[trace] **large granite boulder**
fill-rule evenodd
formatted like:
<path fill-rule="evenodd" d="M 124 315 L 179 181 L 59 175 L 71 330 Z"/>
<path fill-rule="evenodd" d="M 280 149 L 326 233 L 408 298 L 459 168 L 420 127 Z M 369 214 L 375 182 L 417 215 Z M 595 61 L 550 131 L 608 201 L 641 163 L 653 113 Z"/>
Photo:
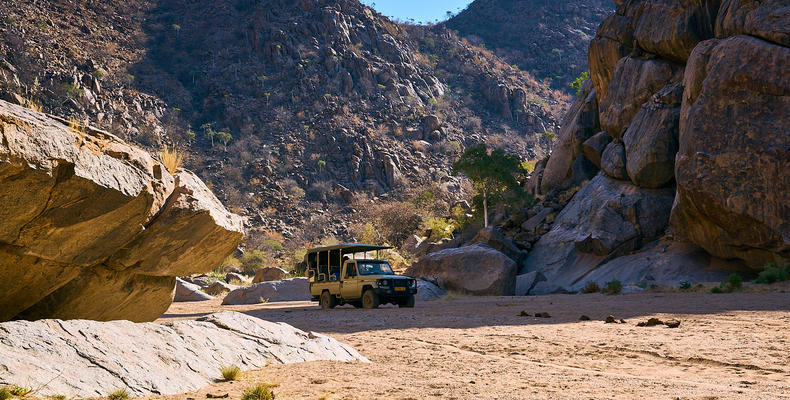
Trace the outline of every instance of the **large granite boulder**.
<path fill-rule="evenodd" d="M 567 181 L 573 179 L 573 163 L 582 152 L 582 143 L 599 131 L 598 110 L 598 105 L 595 92 L 592 88 L 592 83 L 588 81 L 582 88 L 582 94 L 577 97 L 570 110 L 562 122 L 560 132 L 548 161 L 543 171 L 540 187 L 541 192 L 545 193 L 561 186 Z M 575 179 L 579 181 L 587 178 Z"/>
<path fill-rule="evenodd" d="M 176 288 L 173 300 L 175 302 L 188 302 L 212 300 L 213 296 L 202 291 L 202 287 L 196 284 L 190 283 L 176 277 Z"/>
<path fill-rule="evenodd" d="M 682 84 L 677 82 L 662 89 L 647 102 L 642 107 L 629 126 L 622 138 L 625 149 L 626 166 L 627 174 L 635 185 L 642 187 L 653 188 L 661 187 L 674 179 L 674 162 L 678 147 L 678 129 L 681 99 L 683 90 Z"/>
<path fill-rule="evenodd" d="M 641 49 L 679 63 L 685 63 L 696 44 L 701 41 L 712 38 L 714 34 L 714 23 L 721 0 L 700 0 L 696 1 L 678 0 L 646 0 L 639 3 L 634 2 L 635 6 L 640 7 L 640 16 L 633 36 Z"/>
<path fill-rule="evenodd" d="M 757 270 L 780 257 L 790 260 L 790 135 L 790 48 L 747 36 L 736 36 L 722 40 L 710 40 L 699 44 L 692 54 L 686 69 L 680 125 L 679 151 L 676 161 L 677 200 L 672 213 L 672 232 L 699 245 L 713 255 L 723 258 L 741 258 Z"/>
<path fill-rule="evenodd" d="M 180 171 L 174 176 L 143 150 L 130 146 L 111 134 L 89 128 L 71 131 L 64 122 L 34 111 L 0 101 L 0 201 L 4 206 L 0 211 L 0 275 L 16 279 L 0 279 L 0 319 L 19 318 L 63 318 L 153 320 L 166 310 L 172 300 L 176 276 L 212 270 L 238 244 L 243 235 L 242 219 L 227 212 L 205 186 L 191 173 Z"/>
<path fill-rule="evenodd" d="M 630 54 L 633 49 L 633 38 L 635 19 L 631 12 L 627 15 L 618 12 L 609 16 L 602 22 L 588 48 L 588 63 L 590 71 L 590 75 L 599 103 L 608 96 L 608 87 L 617 62 L 622 58 Z"/>
<path fill-rule="evenodd" d="M 103 397 L 118 389 L 126 389 L 132 396 L 169 395 L 193 391 L 213 383 L 221 377 L 220 367 L 236 364 L 243 370 L 258 369 L 267 365 L 321 360 L 368 362 L 365 358 L 349 346 L 323 335 L 299 330 L 284 323 L 275 323 L 238 313 L 225 311 L 203 317 L 196 321 L 180 321 L 160 323 L 134 323 L 127 321 L 100 322 L 85 320 L 60 320 L 18 321 L 0 323 L 0 380 L 0 384 L 27 385 L 36 389 L 36 397 L 61 395 L 71 398 L 92 398 Z"/>
<path fill-rule="evenodd" d="M 760 1 L 748 0 L 722 0 L 715 26 L 715 33 L 717 38 L 725 38 L 738 35 L 748 35 L 757 37 L 790 48 L 790 12 L 788 12 L 788 4 L 786 0 L 764 0 Z"/>
<path fill-rule="evenodd" d="M 222 303 L 224 305 L 255 304 L 269 302 L 310 300 L 310 291 L 308 278 L 301 277 L 277 281 L 262 282 L 253 284 L 249 286 L 237 288 L 227 294 Z"/>
<path fill-rule="evenodd" d="M 667 225 L 675 191 L 671 189 L 645 189 L 637 187 L 626 181 L 618 181 L 600 173 L 576 194 L 557 217 L 551 231 L 544 235 L 534 246 L 524 262 L 521 274 L 537 271 L 546 278 L 546 285 L 569 288 L 605 260 L 626 254 L 663 235 Z"/>
<path fill-rule="evenodd" d="M 265 267 L 258 270 L 253 278 L 252 283 L 257 283 L 271 281 L 281 280 L 289 273 L 282 268 L 276 267 Z"/>
<path fill-rule="evenodd" d="M 615 138 L 620 138 L 633 118 L 643 105 L 654 94 L 671 82 L 677 82 L 681 80 L 683 70 L 682 66 L 674 63 L 656 58 L 639 58 L 628 56 L 619 60 L 616 65 L 609 84 L 607 96 L 600 101 L 600 120 L 601 128 L 607 131 Z"/>
<path fill-rule="evenodd" d="M 519 262 L 526 256 L 527 252 L 521 250 L 516 246 L 493 226 L 489 226 L 480 230 L 466 245 L 483 244 L 495 249 L 501 252 L 516 262 Z"/>
<path fill-rule="evenodd" d="M 476 295 L 513 295 L 515 287 L 516 263 L 509 257 L 495 249 L 480 243 L 468 246 L 448 249 L 426 255 L 406 270 L 405 274 L 411 276 L 435 282 L 442 288 L 446 290 L 453 290 Z"/>
<path fill-rule="evenodd" d="M 601 168 L 604 173 L 610 177 L 620 180 L 627 180 L 628 178 L 626 166 L 626 154 L 624 145 L 622 141 L 618 140 L 619 141 L 610 142 L 605 148 L 601 156 Z"/>
<path fill-rule="evenodd" d="M 606 131 L 601 131 L 591 137 L 582 143 L 582 154 L 593 164 L 599 168 L 601 168 L 601 163 L 602 155 L 607 145 L 611 142 L 612 138 Z"/>

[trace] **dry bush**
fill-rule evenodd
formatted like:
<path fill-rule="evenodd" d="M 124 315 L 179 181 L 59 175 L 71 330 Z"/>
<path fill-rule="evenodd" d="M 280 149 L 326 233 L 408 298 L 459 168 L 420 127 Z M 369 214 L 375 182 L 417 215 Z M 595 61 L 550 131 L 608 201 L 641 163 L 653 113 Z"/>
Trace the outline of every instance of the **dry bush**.
<path fill-rule="evenodd" d="M 421 227 L 423 219 L 422 215 L 415 205 L 411 202 L 392 201 L 385 203 L 369 204 L 364 212 L 373 223 L 376 228 L 386 242 L 399 248 L 405 240 L 407 238 Z"/>
<path fill-rule="evenodd" d="M 244 390 L 242 396 L 242 400 L 275 400 L 275 393 L 271 390 L 272 386 L 264 384 L 260 384 L 253 387 Z"/>
<path fill-rule="evenodd" d="M 159 154 L 162 163 L 171 174 L 175 174 L 181 166 L 184 156 L 184 152 L 173 146 L 169 147 L 166 147 L 161 150 Z"/>
<path fill-rule="evenodd" d="M 220 370 L 223 380 L 228 381 L 232 381 L 236 380 L 241 370 L 237 365 L 232 365 L 228 366 L 224 366 L 220 368 Z"/>

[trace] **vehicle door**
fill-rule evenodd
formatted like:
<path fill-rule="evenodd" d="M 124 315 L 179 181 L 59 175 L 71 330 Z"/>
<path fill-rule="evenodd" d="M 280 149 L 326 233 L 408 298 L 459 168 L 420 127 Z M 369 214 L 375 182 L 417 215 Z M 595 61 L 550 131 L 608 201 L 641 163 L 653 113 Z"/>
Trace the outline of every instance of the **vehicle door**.
<path fill-rule="evenodd" d="M 344 265 L 342 276 L 341 291 L 341 296 L 345 299 L 353 299 L 359 297 L 359 284 L 356 261 L 352 260 L 348 260 Z"/>

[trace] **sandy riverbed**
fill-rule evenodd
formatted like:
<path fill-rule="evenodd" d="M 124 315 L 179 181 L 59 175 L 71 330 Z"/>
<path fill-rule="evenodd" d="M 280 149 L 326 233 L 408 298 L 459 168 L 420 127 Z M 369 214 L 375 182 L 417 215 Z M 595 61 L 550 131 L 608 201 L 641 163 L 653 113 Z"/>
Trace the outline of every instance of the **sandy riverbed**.
<path fill-rule="evenodd" d="M 196 303 L 175 303 L 160 321 L 190 318 L 221 310 L 240 311 L 272 321 L 283 321 L 304 330 L 326 334 L 352 345 L 373 363 L 318 362 L 273 366 L 243 374 L 240 382 L 219 382 L 196 392 L 161 399 L 203 399 L 209 394 L 240 398 L 242 390 L 259 382 L 276 384 L 277 399 L 472 399 L 595 398 L 790 399 L 790 292 L 725 294 L 691 293 L 640 293 L 611 296 L 597 294 L 526 297 L 461 297 L 418 303 L 415 309 L 382 308 L 374 311 L 342 307 L 324 312 L 311 302 L 274 303 L 245 306 L 220 306 L 220 299 Z M 682 320 L 679 328 L 635 326 L 649 317 Z M 531 314 L 547 311 L 552 318 L 520 317 L 521 310 Z M 603 319 L 610 314 L 627 322 L 623 324 L 604 324 Z M 591 321 L 579 321 L 581 314 L 589 316 Z"/>

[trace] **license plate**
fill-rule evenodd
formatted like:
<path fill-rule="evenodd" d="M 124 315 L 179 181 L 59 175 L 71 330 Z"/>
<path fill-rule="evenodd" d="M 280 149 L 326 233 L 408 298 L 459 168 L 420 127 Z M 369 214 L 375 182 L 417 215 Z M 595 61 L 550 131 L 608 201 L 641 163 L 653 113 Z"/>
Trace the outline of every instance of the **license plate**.
<path fill-rule="evenodd" d="M 404 287 L 395 287 L 394 290 L 397 291 L 406 291 L 406 288 Z"/>

